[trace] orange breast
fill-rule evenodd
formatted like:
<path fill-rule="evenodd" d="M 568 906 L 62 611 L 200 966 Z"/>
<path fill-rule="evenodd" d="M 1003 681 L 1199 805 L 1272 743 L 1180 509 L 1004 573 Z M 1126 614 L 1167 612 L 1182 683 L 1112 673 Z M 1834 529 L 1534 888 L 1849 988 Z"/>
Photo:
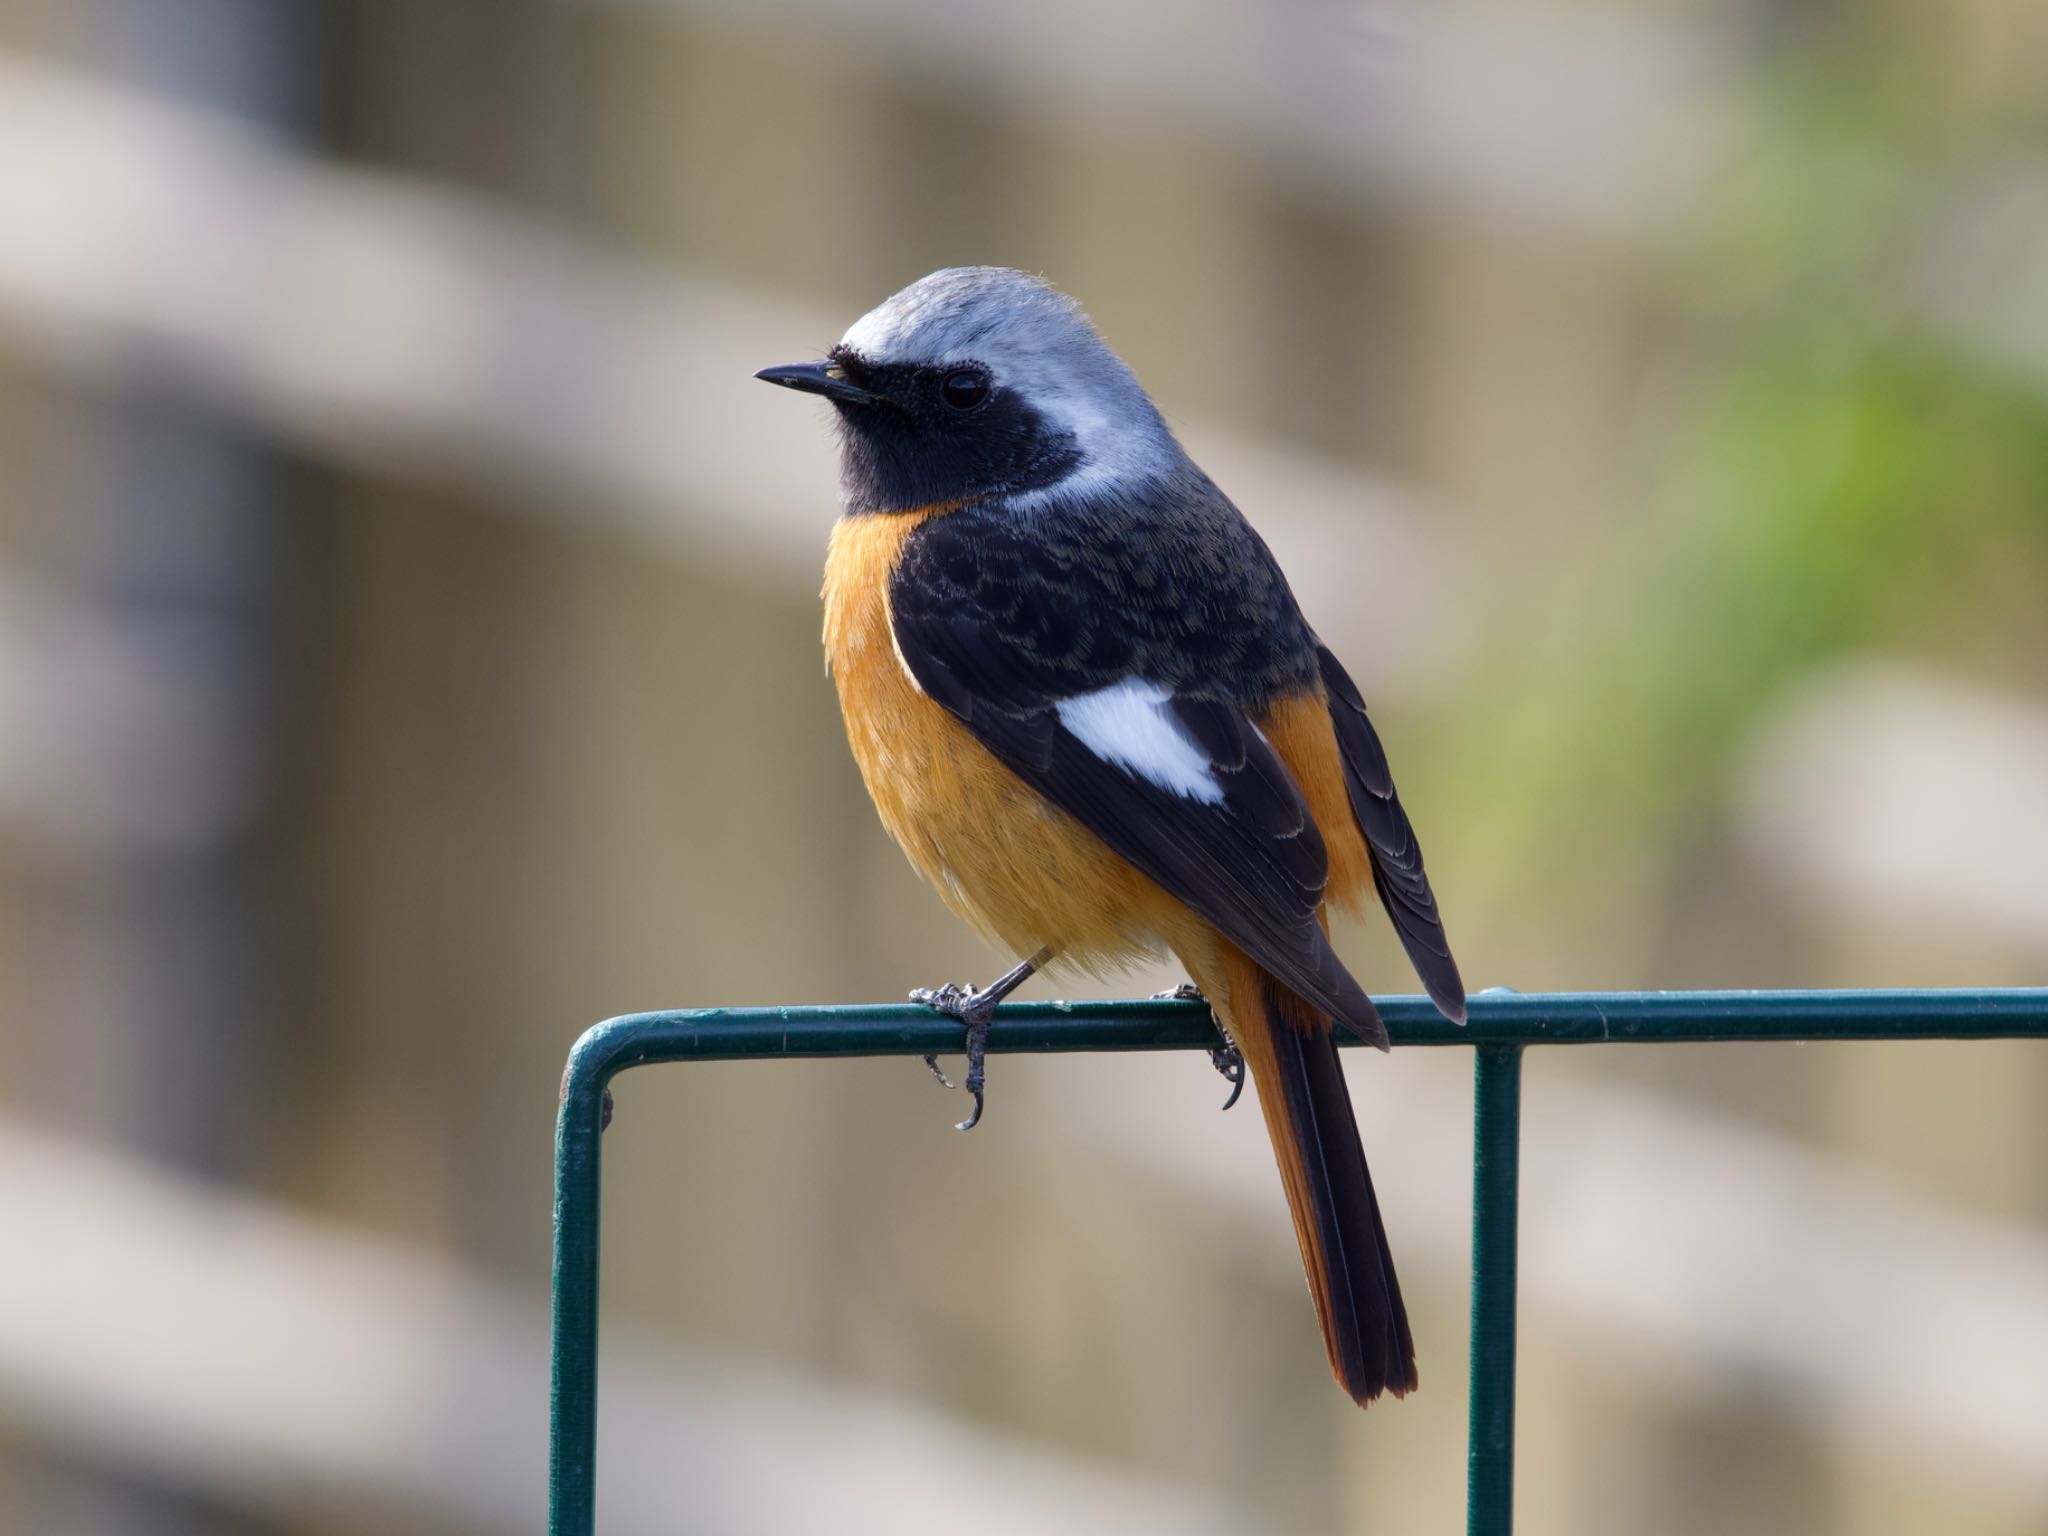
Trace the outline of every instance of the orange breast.
<path fill-rule="evenodd" d="M 854 756 L 885 828 L 952 909 L 989 937 L 1021 957 L 1046 946 L 1087 969 L 1113 966 L 1187 934 L 1193 915 L 997 761 L 960 723 L 917 689 L 896 649 L 888 609 L 888 584 L 909 534 L 926 519 L 951 509 L 929 508 L 900 513 L 848 516 L 835 525 L 826 569 L 824 641 Z"/>

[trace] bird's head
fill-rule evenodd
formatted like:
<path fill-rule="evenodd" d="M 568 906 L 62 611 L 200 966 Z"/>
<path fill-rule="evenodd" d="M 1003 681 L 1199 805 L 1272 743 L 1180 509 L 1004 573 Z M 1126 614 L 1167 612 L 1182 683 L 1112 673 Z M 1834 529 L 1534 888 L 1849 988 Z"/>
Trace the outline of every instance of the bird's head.
<path fill-rule="evenodd" d="M 1173 469 L 1181 452 L 1150 399 L 1073 300 L 1034 276 L 1003 267 L 962 267 L 937 271 L 897 293 L 856 322 L 823 361 L 765 368 L 756 378 L 830 399 L 838 416 L 849 510 L 890 511 L 1007 497 L 1042 497 L 1112 489 L 1153 480 Z"/>

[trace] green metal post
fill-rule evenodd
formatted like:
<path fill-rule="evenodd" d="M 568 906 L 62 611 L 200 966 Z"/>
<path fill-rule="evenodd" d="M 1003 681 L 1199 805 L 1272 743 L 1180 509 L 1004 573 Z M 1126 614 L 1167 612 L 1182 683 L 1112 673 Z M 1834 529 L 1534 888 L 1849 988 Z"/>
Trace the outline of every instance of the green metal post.
<path fill-rule="evenodd" d="M 1489 1044 L 1475 1050 L 1474 1141 L 1468 1460 L 1468 1532 L 1473 1536 L 1508 1536 L 1513 1522 L 1520 1095 L 1522 1046 Z"/>
<path fill-rule="evenodd" d="M 551 1536 L 592 1536 L 594 1521 L 602 1116 L 605 1085 L 615 1067 L 594 1029 L 577 1044 L 563 1077 L 557 1126 L 553 1218 L 554 1245 L 551 1362 L 551 1429 L 548 1530 Z"/>
<path fill-rule="evenodd" d="M 1471 998 L 1469 1027 L 1451 1025 L 1422 997 L 1377 999 L 1394 1044 L 1475 1048 L 1475 1161 L 1468 1523 L 1471 1532 L 1503 1536 L 1511 1530 L 1520 1079 L 1523 1046 L 1726 1041 L 1979 1040 L 2048 1037 L 2048 988 L 1963 991 L 1714 992 L 1521 995 L 1492 989 Z M 960 1050 L 962 1029 L 923 1007 L 900 1005 L 692 1010 L 621 1017 L 593 1027 L 577 1042 L 564 1075 L 556 1144 L 550 1536 L 593 1536 L 596 1428 L 601 1118 L 605 1086 L 621 1070 L 661 1062 L 920 1055 Z M 1206 1049 L 1218 1043 L 1207 1008 L 1192 1000 L 1111 1003 L 1020 1003 L 1000 1007 L 988 1044 L 991 1053 Z"/>

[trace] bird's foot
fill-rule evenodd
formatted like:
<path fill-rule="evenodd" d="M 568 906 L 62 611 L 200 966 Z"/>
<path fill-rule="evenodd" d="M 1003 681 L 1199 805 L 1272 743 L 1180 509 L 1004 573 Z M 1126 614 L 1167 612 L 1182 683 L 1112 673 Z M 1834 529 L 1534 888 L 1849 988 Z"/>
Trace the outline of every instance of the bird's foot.
<path fill-rule="evenodd" d="M 908 994 L 911 1002 L 929 1007 L 966 1025 L 965 1047 L 968 1067 L 964 1085 L 975 1101 L 973 1113 L 955 1128 L 962 1131 L 974 1129 L 983 1114 L 986 1042 L 996 1006 L 1019 985 L 1052 959 L 1055 950 L 1045 946 L 984 989 L 948 984 L 935 989 L 919 988 Z M 923 1057 L 934 1077 L 949 1090 L 954 1086 L 939 1069 L 933 1054 Z"/>
<path fill-rule="evenodd" d="M 1246 1076 L 1246 1064 L 1241 1051 L 1235 1044 L 1227 1041 L 1224 1045 L 1210 1049 L 1208 1054 L 1212 1066 L 1231 1086 L 1231 1091 L 1222 1108 L 1226 1112 L 1237 1103 L 1242 1093 Z"/>
<path fill-rule="evenodd" d="M 912 989 L 909 999 L 966 1025 L 965 1047 L 967 1062 L 965 1085 L 974 1100 L 974 1109 L 968 1118 L 955 1126 L 960 1131 L 972 1130 L 978 1123 L 984 1110 L 986 1041 L 996 1005 L 1003 994 L 992 987 L 986 990 L 949 983 L 937 988 Z M 955 1086 L 938 1067 L 934 1053 L 924 1056 L 925 1064 L 940 1084 L 949 1089 Z"/>
<path fill-rule="evenodd" d="M 1231 1092 L 1222 1108 L 1226 1111 L 1235 1106 L 1241 1096 L 1246 1076 L 1245 1060 L 1239 1048 L 1225 1035 L 1223 1044 L 1210 1050 L 1208 1054 L 1213 1067 L 1231 1086 Z M 1171 989 L 1153 994 L 1153 1000 L 1186 1000 L 1208 1002 L 1203 993 L 1192 983 L 1184 982 Z"/>

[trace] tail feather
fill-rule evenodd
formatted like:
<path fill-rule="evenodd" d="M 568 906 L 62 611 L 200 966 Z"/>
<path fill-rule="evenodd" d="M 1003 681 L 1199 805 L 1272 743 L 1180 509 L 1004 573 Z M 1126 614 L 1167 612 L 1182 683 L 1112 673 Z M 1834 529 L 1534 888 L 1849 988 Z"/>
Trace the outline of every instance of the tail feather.
<path fill-rule="evenodd" d="M 1225 997 L 1224 1020 L 1252 1071 L 1292 1213 L 1310 1289 L 1336 1380 L 1362 1406 L 1387 1390 L 1400 1397 L 1417 1385 L 1413 1340 L 1329 1020 L 1240 954 L 1227 959 L 1228 985 L 1205 991 L 1212 1001 Z"/>

